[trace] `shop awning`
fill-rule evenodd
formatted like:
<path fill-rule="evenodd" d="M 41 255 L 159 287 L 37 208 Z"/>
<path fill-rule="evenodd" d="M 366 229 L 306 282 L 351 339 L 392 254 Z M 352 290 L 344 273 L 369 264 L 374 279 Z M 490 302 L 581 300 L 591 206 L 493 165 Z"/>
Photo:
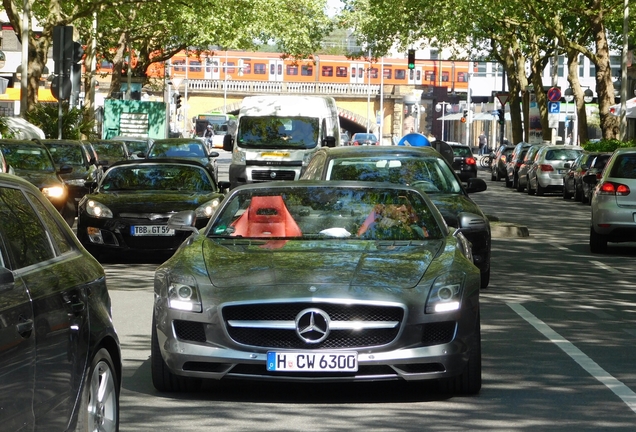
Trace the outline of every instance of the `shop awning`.
<path fill-rule="evenodd" d="M 7 101 L 21 101 L 21 88 L 7 88 L 5 93 L 0 95 L 0 102 Z M 38 88 L 38 102 L 57 102 L 57 99 L 54 98 L 50 90 L 45 88 Z"/>
<path fill-rule="evenodd" d="M 636 98 L 633 98 L 626 101 L 626 118 L 636 118 Z M 620 116 L 621 114 L 621 104 L 611 105 L 609 110 L 611 115 Z"/>

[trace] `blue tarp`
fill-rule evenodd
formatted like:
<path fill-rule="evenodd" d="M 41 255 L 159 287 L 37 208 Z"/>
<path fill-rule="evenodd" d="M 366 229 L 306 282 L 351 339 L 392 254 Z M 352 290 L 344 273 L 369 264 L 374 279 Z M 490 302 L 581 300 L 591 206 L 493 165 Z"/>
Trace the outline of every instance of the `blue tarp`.
<path fill-rule="evenodd" d="M 399 146 L 416 146 L 414 147 L 432 146 L 427 138 L 427 137 L 419 133 L 409 133 L 400 139 L 398 143 Z"/>

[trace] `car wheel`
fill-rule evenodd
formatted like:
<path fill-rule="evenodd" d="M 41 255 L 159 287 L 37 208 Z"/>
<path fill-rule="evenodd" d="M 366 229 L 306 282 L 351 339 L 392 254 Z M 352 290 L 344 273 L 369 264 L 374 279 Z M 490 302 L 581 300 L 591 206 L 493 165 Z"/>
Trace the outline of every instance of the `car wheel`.
<path fill-rule="evenodd" d="M 578 202 L 582 202 L 583 198 L 583 193 L 582 189 L 577 187 L 575 183 L 574 190 L 574 200 Z"/>
<path fill-rule="evenodd" d="M 525 188 L 525 186 L 522 186 L 518 178 L 519 177 L 515 177 L 515 189 L 519 192 L 523 192 Z"/>
<path fill-rule="evenodd" d="M 478 314 L 475 332 L 470 341 L 470 346 L 469 359 L 462 374 L 456 377 L 444 379 L 440 380 L 440 388 L 444 393 L 448 393 L 468 395 L 472 395 L 476 394 L 480 391 L 482 382 L 481 369 L 481 346 L 480 323 L 480 319 Z"/>
<path fill-rule="evenodd" d="M 488 287 L 490 278 L 490 267 L 489 269 L 480 273 L 481 281 L 480 287 L 481 289 L 485 289 Z"/>
<path fill-rule="evenodd" d="M 531 187 L 531 184 L 529 178 L 527 178 L 526 181 L 527 194 L 530 195 L 534 195 L 534 191 L 535 192 Z"/>
<path fill-rule="evenodd" d="M 537 179 L 536 191 L 536 195 L 539 196 L 543 196 L 545 193 L 546 189 L 540 185 L 539 181 Z"/>
<path fill-rule="evenodd" d="M 158 391 L 167 392 L 173 392 L 184 391 L 189 392 L 198 391 L 201 387 L 202 381 L 201 379 L 179 376 L 172 373 L 163 359 L 160 351 L 154 317 L 153 316 L 151 340 L 151 373 L 153 385 Z"/>
<path fill-rule="evenodd" d="M 563 192 L 563 199 L 566 200 L 570 200 L 572 196 L 572 192 L 571 194 L 567 189 L 566 185 L 564 183 Z"/>
<path fill-rule="evenodd" d="M 69 201 L 67 201 L 67 202 L 62 210 L 62 215 L 64 219 L 70 227 L 73 227 L 77 215 L 77 211 L 73 202 Z"/>
<path fill-rule="evenodd" d="M 491 181 L 498 181 L 499 179 L 498 173 L 491 171 Z"/>
<path fill-rule="evenodd" d="M 603 235 L 597 233 L 592 226 L 590 229 L 590 240 L 589 238 L 590 251 L 593 253 L 606 253 L 607 249 L 607 237 Z"/>
<path fill-rule="evenodd" d="M 84 382 L 78 415 L 76 432 L 96 431 L 113 432 L 118 430 L 119 422 L 119 380 L 110 353 L 103 347 L 94 356 Z"/>
<path fill-rule="evenodd" d="M 513 186 L 513 180 L 512 182 L 506 174 L 505 181 L 505 185 L 508 189 L 509 188 Z"/>

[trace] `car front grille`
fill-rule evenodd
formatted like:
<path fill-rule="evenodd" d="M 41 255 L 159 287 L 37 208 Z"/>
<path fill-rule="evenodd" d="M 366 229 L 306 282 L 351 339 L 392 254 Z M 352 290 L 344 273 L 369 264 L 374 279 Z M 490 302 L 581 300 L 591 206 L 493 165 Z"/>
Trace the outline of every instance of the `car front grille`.
<path fill-rule="evenodd" d="M 295 171 L 279 170 L 253 170 L 251 173 L 253 181 L 263 181 L 286 180 L 295 180 L 296 173 Z"/>
<path fill-rule="evenodd" d="M 272 348 L 301 349 L 346 349 L 387 345 L 397 337 L 404 317 L 404 311 L 401 307 L 389 305 L 311 303 L 276 303 L 268 304 L 233 305 L 224 307 L 221 312 L 229 335 L 235 342 L 245 345 Z M 320 310 L 328 315 L 331 329 L 326 339 L 317 343 L 307 342 L 298 335 L 296 328 L 296 320 L 300 312 L 307 309 Z"/>
<path fill-rule="evenodd" d="M 429 346 L 447 343 L 451 342 L 455 336 L 456 322 L 454 321 L 447 321 L 449 322 L 428 323 L 423 326 L 422 339 L 422 345 Z"/>
<path fill-rule="evenodd" d="M 175 334 L 178 339 L 183 340 L 198 342 L 205 342 L 206 340 L 204 325 L 203 323 L 190 321 L 180 320 L 174 320 L 173 323 Z"/>

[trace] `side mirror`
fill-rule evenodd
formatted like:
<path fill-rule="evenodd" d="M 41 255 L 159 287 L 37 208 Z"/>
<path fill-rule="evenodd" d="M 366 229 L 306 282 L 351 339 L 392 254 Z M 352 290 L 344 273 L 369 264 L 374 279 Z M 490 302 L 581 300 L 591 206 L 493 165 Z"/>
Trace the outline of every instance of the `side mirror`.
<path fill-rule="evenodd" d="M 219 157 L 219 153 L 214 151 L 215 152 L 210 152 L 208 156 L 210 158 L 214 158 Z"/>
<path fill-rule="evenodd" d="M 223 140 L 223 149 L 226 151 L 232 152 L 233 150 L 234 140 L 232 135 L 228 134 L 225 134 Z"/>
<path fill-rule="evenodd" d="M 467 212 L 463 212 L 458 215 L 458 222 L 459 228 L 463 233 L 474 231 L 483 231 L 487 229 L 488 224 L 486 220 L 482 217 L 476 214 Z"/>
<path fill-rule="evenodd" d="M 569 163 L 564 163 L 564 167 L 565 169 L 569 169 L 571 168 L 571 164 Z"/>
<path fill-rule="evenodd" d="M 138 154 L 137 152 L 137 157 L 142 158 L 140 159 L 144 159 L 146 156 L 147 155 L 143 152 L 139 152 Z"/>
<path fill-rule="evenodd" d="M 15 283 L 15 279 L 14 275 L 12 271 L 4 267 L 0 267 L 0 291 L 9 290 L 13 288 Z"/>
<path fill-rule="evenodd" d="M 72 172 L 73 171 L 73 167 L 69 165 L 62 165 L 57 172 L 59 173 L 57 174 L 67 174 Z"/>
<path fill-rule="evenodd" d="M 322 145 L 328 147 L 335 147 L 336 145 L 336 140 L 334 136 L 326 136 L 322 141 Z"/>
<path fill-rule="evenodd" d="M 86 181 L 84 185 L 85 187 L 92 191 L 93 190 L 97 187 L 98 182 L 96 181 Z"/>
<path fill-rule="evenodd" d="M 474 193 L 484 191 L 487 189 L 487 185 L 485 181 L 483 179 L 479 178 L 469 178 L 467 184 L 466 191 L 469 193 Z"/>
<path fill-rule="evenodd" d="M 198 230 L 195 226 L 196 220 L 196 216 L 194 211 L 189 210 L 187 211 L 182 211 L 172 215 L 169 219 L 167 225 L 169 228 L 181 231 L 190 231 L 198 234 Z"/>
<path fill-rule="evenodd" d="M 227 190 L 228 192 L 232 184 L 228 181 L 219 181 L 218 184 L 219 190 L 220 188 L 221 193 L 227 193 Z"/>

